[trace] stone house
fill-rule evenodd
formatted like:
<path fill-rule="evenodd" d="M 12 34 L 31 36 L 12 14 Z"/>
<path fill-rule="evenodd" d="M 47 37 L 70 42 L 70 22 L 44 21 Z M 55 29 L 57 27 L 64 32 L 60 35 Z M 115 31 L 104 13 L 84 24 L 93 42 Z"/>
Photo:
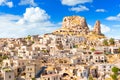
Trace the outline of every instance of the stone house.
<path fill-rule="evenodd" d="M 103 63 L 107 62 L 107 60 L 106 56 L 103 52 L 99 51 L 95 51 L 94 53 L 93 51 L 92 58 L 93 56 L 92 62 L 97 63 Z"/>
<path fill-rule="evenodd" d="M 14 80 L 15 78 L 14 71 L 9 67 L 3 67 L 1 70 L 4 80 Z"/>
<path fill-rule="evenodd" d="M 38 65 L 34 64 L 28 64 L 27 66 L 26 64 L 25 73 L 25 80 L 32 80 L 30 79 L 35 78 L 36 73 L 39 71 L 40 67 Z"/>
<path fill-rule="evenodd" d="M 112 70 L 112 67 L 114 67 L 114 64 L 106 63 L 102 63 L 104 64 L 98 64 L 94 65 L 97 66 L 99 74 L 111 74 Z"/>

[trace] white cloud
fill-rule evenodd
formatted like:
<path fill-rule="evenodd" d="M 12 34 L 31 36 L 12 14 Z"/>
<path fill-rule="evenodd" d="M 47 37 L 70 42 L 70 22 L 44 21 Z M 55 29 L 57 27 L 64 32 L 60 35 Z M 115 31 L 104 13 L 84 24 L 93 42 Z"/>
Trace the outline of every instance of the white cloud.
<path fill-rule="evenodd" d="M 59 23 L 53 24 L 53 23 L 49 21 L 50 16 L 42 9 L 38 7 L 34 8 L 27 8 L 25 14 L 24 12 L 23 17 L 16 15 L 4 14 L 0 14 L 0 23 L 1 21 L 0 30 L 0 36 L 1 38 L 8 37 L 23 37 L 29 35 L 42 34 L 51 32 L 55 30 L 59 27 L 60 27 L 61 24 Z M 18 21 L 22 21 L 23 19 L 23 23 L 25 24 L 23 24 L 20 22 Z M 38 19 L 39 17 L 41 19 Z M 37 17 L 38 15 L 38 18 Z"/>
<path fill-rule="evenodd" d="M 101 25 L 101 32 L 105 34 L 110 32 L 111 30 L 109 27 L 109 26 L 102 24 Z M 89 29 L 92 30 L 93 30 L 93 29 L 92 25 L 88 24 Z"/>
<path fill-rule="evenodd" d="M 106 12 L 106 10 L 104 9 L 96 9 L 96 12 Z"/>
<path fill-rule="evenodd" d="M 115 21 L 120 21 L 120 13 L 116 16 L 111 16 L 106 18 L 106 20 Z"/>
<path fill-rule="evenodd" d="M 111 37 L 116 39 L 120 39 L 120 35 L 119 30 L 118 28 L 112 28 L 110 32 L 105 35 L 110 38 L 111 38 Z"/>
<path fill-rule="evenodd" d="M 42 22 L 47 21 L 50 17 L 46 12 L 46 11 L 38 7 L 35 8 L 31 7 L 32 8 L 27 8 L 25 14 L 24 12 L 23 18 L 21 18 L 18 22 L 18 23 L 23 24 L 23 23 L 36 22 Z"/>
<path fill-rule="evenodd" d="M 70 6 L 74 6 L 78 4 L 82 4 L 94 1 L 92 0 L 61 0 L 61 3 L 64 5 Z"/>
<path fill-rule="evenodd" d="M 78 7 L 74 7 L 70 8 L 70 11 L 80 12 L 81 11 L 88 11 L 89 9 L 85 6 L 79 5 Z"/>
<path fill-rule="evenodd" d="M 0 0 L 0 6 L 5 6 L 5 5 L 9 7 L 10 8 L 14 7 L 13 6 L 13 2 L 12 1 L 4 0 Z"/>
<path fill-rule="evenodd" d="M 28 5 L 33 6 L 37 6 L 37 4 L 33 1 L 35 0 L 21 0 L 19 4 L 20 5 Z"/>
<path fill-rule="evenodd" d="M 106 33 L 110 32 L 111 29 L 106 25 L 102 24 L 101 25 L 101 31 L 102 33 Z"/>
<path fill-rule="evenodd" d="M 93 30 L 93 28 L 89 23 L 88 25 L 89 29 L 92 30 Z"/>

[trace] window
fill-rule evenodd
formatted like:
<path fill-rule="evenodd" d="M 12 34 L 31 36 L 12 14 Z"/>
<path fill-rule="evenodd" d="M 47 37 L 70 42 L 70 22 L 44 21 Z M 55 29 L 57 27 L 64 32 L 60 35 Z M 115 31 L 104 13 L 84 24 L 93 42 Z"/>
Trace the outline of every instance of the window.
<path fill-rule="evenodd" d="M 62 80 L 61 77 L 60 80 Z"/>
<path fill-rule="evenodd" d="M 11 67 L 12 66 L 15 64 L 11 63 Z"/>
<path fill-rule="evenodd" d="M 30 73 L 29 77 L 32 77 Z"/>
<path fill-rule="evenodd" d="M 106 58 L 104 61 L 107 62 Z"/>
<path fill-rule="evenodd" d="M 102 59 L 101 62 L 104 62 Z"/>
<path fill-rule="evenodd" d="M 96 62 L 98 62 L 97 59 Z"/>
<path fill-rule="evenodd" d="M 52 74 L 52 72 L 49 73 Z"/>
<path fill-rule="evenodd" d="M 50 78 L 47 79 L 50 80 Z"/>
<path fill-rule="evenodd" d="M 20 62 L 19 65 L 20 67 Z"/>
<path fill-rule="evenodd" d="M 29 72 L 29 67 L 28 70 Z"/>
<path fill-rule="evenodd" d="M 6 63 L 6 66 L 8 66 L 8 63 Z"/>
<path fill-rule="evenodd" d="M 9 75 L 9 78 L 11 78 L 11 75 Z"/>
<path fill-rule="evenodd" d="M 93 59 L 93 56 L 90 56 L 90 59 Z"/>
<path fill-rule="evenodd" d="M 106 68 L 106 66 L 103 66 L 103 68 Z"/>

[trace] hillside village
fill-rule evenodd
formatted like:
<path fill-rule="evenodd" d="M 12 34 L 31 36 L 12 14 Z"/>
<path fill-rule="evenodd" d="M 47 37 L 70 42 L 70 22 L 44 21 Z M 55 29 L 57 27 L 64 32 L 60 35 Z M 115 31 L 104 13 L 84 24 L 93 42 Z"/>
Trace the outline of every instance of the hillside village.
<path fill-rule="evenodd" d="M 120 80 L 120 40 L 115 39 L 111 38 L 110 39 L 105 37 L 105 35 L 101 33 L 100 21 L 98 19 L 96 22 L 92 31 L 90 31 L 86 21 L 84 17 L 76 16 L 68 16 L 63 19 L 62 27 L 54 32 L 45 34 L 41 36 L 39 35 L 31 35 L 33 36 L 28 35 L 27 37 L 21 38 L 1 38 L 0 41 L 0 80 Z"/>

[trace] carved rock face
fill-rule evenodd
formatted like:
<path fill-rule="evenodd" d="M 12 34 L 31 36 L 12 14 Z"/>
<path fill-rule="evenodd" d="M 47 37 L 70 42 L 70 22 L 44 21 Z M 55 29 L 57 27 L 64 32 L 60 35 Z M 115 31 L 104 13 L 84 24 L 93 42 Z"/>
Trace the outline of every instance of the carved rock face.
<path fill-rule="evenodd" d="M 94 26 L 93 32 L 96 34 L 100 35 L 101 33 L 100 21 L 97 20 Z"/>
<path fill-rule="evenodd" d="M 87 25 L 86 21 L 84 17 L 76 16 L 68 16 L 70 17 L 66 17 L 63 19 L 62 28 L 70 29 L 70 30 L 83 32 L 84 33 L 88 33 L 89 31 L 89 29 Z"/>
<path fill-rule="evenodd" d="M 84 17 L 74 16 L 69 16 L 71 17 L 66 17 L 63 19 L 63 23 L 62 27 L 71 28 L 74 26 L 78 26 L 79 25 L 81 27 L 87 27 L 86 21 Z"/>
<path fill-rule="evenodd" d="M 101 32 L 100 21 L 96 21 L 95 26 L 94 24 L 94 28 L 91 32 L 89 29 L 85 18 L 84 17 L 76 16 L 67 16 L 69 17 L 64 17 L 62 24 L 62 27 L 54 32 L 52 33 L 56 34 L 69 35 L 83 35 L 81 36 L 87 35 L 92 32 L 95 34 L 99 35 L 103 34 Z"/>

